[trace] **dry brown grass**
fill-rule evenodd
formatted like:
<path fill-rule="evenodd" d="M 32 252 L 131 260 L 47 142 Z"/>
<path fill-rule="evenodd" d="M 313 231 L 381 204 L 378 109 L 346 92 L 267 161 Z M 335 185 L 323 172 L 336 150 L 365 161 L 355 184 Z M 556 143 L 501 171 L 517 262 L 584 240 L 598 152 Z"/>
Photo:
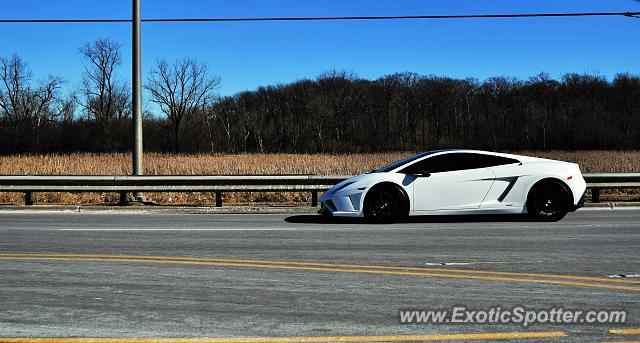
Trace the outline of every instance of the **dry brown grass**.
<path fill-rule="evenodd" d="M 371 170 L 400 159 L 412 153 L 408 152 L 393 152 L 391 153 L 363 154 L 209 154 L 182 155 L 149 153 L 145 155 L 145 173 L 151 175 L 204 175 L 227 174 L 306 174 L 329 175 L 352 175 Z M 0 175 L 127 175 L 131 173 L 131 154 L 70 154 L 64 155 L 23 156 L 21 155 L 0 157 Z M 640 151 L 521 151 L 516 153 L 575 162 L 579 164 L 583 172 L 640 172 Z M 99 204 L 117 202 L 117 195 L 109 193 L 98 194 L 82 193 L 78 194 L 58 193 L 37 194 L 36 201 L 40 203 Z M 245 193 L 243 194 L 225 194 L 224 199 L 226 203 L 266 202 L 292 202 L 309 201 L 309 194 L 303 193 Z M 212 194 L 184 193 L 176 194 L 161 193 L 146 195 L 152 200 L 159 203 L 196 204 L 212 203 Z M 20 203 L 23 199 L 21 194 L 0 193 L 0 203 Z"/>
<path fill-rule="evenodd" d="M 602 150 L 580 151 L 569 151 L 556 150 L 552 151 L 519 151 L 514 153 L 518 154 L 568 161 L 573 162 L 580 165 L 582 172 L 588 173 L 591 172 L 640 172 L 640 151 L 608 151 Z"/>
<path fill-rule="evenodd" d="M 410 153 L 397 153 L 369 154 L 344 154 L 340 155 L 318 154 L 208 154 L 183 155 L 147 153 L 144 160 L 145 174 L 154 175 L 204 175 L 227 174 L 316 174 L 320 175 L 353 174 L 372 169 L 401 158 Z M 0 157 L 0 174 L 29 175 L 127 175 L 131 173 L 131 154 L 71 154 L 69 155 L 56 155 L 26 156 L 20 155 Z"/>

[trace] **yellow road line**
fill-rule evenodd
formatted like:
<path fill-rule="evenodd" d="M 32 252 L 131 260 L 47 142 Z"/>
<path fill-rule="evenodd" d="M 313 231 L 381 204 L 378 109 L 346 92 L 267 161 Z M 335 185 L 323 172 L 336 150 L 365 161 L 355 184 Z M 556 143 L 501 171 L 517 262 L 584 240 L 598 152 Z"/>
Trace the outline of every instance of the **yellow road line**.
<path fill-rule="evenodd" d="M 167 343 L 171 342 L 182 343 L 295 343 L 344 342 L 404 342 L 427 341 L 446 341 L 479 340 L 524 339 L 566 337 L 566 333 L 562 332 L 500 332 L 494 333 L 450 334 L 416 335 L 367 336 L 356 336 L 292 337 L 266 337 L 244 338 L 0 338 L 0 343 Z"/>
<path fill-rule="evenodd" d="M 196 261 L 172 260 L 163 259 L 163 260 L 142 259 L 124 258 L 95 258 L 73 257 L 45 257 L 41 256 L 27 257 L 16 257 L 0 256 L 0 259 L 23 260 L 64 261 L 106 261 L 140 263 L 178 264 L 191 265 L 204 265 L 238 267 L 245 267 L 275 269 L 318 271 L 336 272 L 345 273 L 357 273 L 406 276 L 418 276 L 481 280 L 496 281 L 502 281 L 545 284 L 562 285 L 633 291 L 640 292 L 640 287 L 636 287 L 569 281 L 558 280 L 538 279 L 476 275 L 435 273 L 404 271 L 381 270 L 365 269 L 351 269 L 320 267 L 313 267 L 282 265 L 259 264 L 251 263 L 232 263 L 218 262 Z"/>
<path fill-rule="evenodd" d="M 634 328 L 630 329 L 615 329 L 609 330 L 610 335 L 611 334 L 626 335 L 640 335 L 640 328 Z"/>
<path fill-rule="evenodd" d="M 614 279 L 610 278 L 579 276 L 556 274 L 492 271 L 469 269 L 459 269 L 439 268 L 417 267 L 346 264 L 277 261 L 263 260 L 211 258 L 191 257 L 152 256 L 138 255 L 107 255 L 85 254 L 41 254 L 19 253 L 17 254 L 0 254 L 0 257 L 82 257 L 113 259 L 129 258 L 132 259 L 151 259 L 156 260 L 189 261 L 224 262 L 237 263 L 253 263 L 280 265 L 292 265 L 320 267 L 358 268 L 388 270 L 404 270 L 455 273 L 481 274 L 511 276 L 552 278 L 601 282 L 612 283 L 619 283 L 640 284 L 640 280 Z"/>

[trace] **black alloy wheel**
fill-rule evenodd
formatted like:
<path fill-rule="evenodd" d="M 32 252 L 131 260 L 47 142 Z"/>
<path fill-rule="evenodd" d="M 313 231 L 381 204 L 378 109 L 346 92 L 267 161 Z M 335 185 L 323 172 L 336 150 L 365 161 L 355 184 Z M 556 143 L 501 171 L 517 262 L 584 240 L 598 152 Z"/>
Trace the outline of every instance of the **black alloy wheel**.
<path fill-rule="evenodd" d="M 559 184 L 550 182 L 537 185 L 535 185 L 528 196 L 527 205 L 527 211 L 534 219 L 542 221 L 557 221 L 563 218 L 568 213 L 568 198 L 566 190 Z"/>
<path fill-rule="evenodd" d="M 375 187 L 366 195 L 364 206 L 364 215 L 367 220 L 376 223 L 391 223 L 403 220 L 407 214 L 408 202 L 403 192 L 398 186 L 392 185 L 380 185 Z"/>

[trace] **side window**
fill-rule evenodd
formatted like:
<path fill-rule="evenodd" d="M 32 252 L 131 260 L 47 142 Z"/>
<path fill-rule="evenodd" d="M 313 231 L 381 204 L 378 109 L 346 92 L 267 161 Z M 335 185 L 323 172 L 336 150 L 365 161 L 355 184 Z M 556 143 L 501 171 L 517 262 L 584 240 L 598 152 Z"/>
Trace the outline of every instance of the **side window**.
<path fill-rule="evenodd" d="M 433 159 L 437 157 L 438 156 L 434 157 L 428 158 L 427 159 L 414 163 L 400 170 L 400 173 L 409 174 L 421 174 L 427 171 L 429 163 L 428 162 Z"/>
<path fill-rule="evenodd" d="M 483 168 L 516 163 L 520 162 L 514 159 L 496 156 L 471 153 L 449 153 L 424 159 L 405 168 L 400 172 L 407 174 L 419 174 L 427 172 L 432 173 Z"/>
<path fill-rule="evenodd" d="M 451 167 L 455 168 L 456 159 L 450 156 L 454 154 L 445 154 L 443 155 L 439 155 L 432 157 L 427 158 L 421 161 L 415 163 L 405 168 L 400 172 L 407 174 L 412 174 L 433 173 L 442 172 L 452 170 L 458 170 Z"/>

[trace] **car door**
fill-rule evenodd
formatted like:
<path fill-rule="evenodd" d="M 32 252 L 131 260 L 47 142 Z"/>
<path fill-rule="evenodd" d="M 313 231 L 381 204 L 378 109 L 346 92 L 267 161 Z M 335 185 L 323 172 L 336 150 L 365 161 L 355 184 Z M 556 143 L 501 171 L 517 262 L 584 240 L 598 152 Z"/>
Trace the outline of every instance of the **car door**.
<path fill-rule="evenodd" d="M 490 189 L 495 177 L 491 169 L 484 166 L 477 154 L 452 152 L 426 158 L 405 168 L 401 172 L 414 175 L 413 188 L 413 211 L 425 211 L 471 209 L 479 208 L 484 198 Z"/>

